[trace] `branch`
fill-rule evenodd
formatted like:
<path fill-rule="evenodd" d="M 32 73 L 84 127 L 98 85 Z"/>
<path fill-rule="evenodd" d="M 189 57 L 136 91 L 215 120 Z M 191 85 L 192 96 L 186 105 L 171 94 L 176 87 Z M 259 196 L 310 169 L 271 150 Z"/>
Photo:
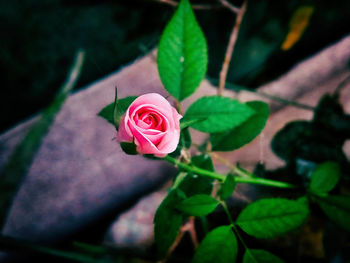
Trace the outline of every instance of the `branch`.
<path fill-rule="evenodd" d="M 163 159 L 171 163 L 180 169 L 188 171 L 188 172 L 203 176 L 204 176 L 218 180 L 222 182 L 225 180 L 226 176 L 225 174 L 221 174 L 200 168 L 196 166 L 186 164 L 168 155 L 163 158 Z M 262 178 L 254 177 L 234 177 L 236 183 L 243 183 L 256 184 L 280 188 L 295 188 L 297 187 L 291 184 L 279 181 L 271 180 Z"/>
<path fill-rule="evenodd" d="M 335 95 L 339 95 L 340 91 L 344 88 L 345 88 L 348 83 L 349 81 L 350 83 L 350 75 L 349 75 L 339 84 L 334 92 Z"/>
<path fill-rule="evenodd" d="M 242 20 L 246 10 L 247 0 L 245 0 L 240 9 L 237 15 L 235 24 L 231 33 L 225 56 L 225 57 L 220 74 L 219 87 L 218 91 L 218 95 L 222 95 L 224 89 L 228 70 L 234 49 L 235 44 L 237 40 L 240 27 Z"/>
<path fill-rule="evenodd" d="M 195 5 L 191 5 L 193 9 L 200 10 L 206 10 L 217 9 L 222 7 L 225 5 L 217 5 L 199 4 L 193 4 Z M 154 0 L 152 1 L 157 2 L 169 5 L 175 7 L 179 4 L 177 1 L 171 0 Z"/>
<path fill-rule="evenodd" d="M 180 228 L 180 230 L 174 242 L 168 251 L 165 257 L 160 263 L 166 263 L 171 255 L 177 247 L 181 241 L 185 233 L 187 232 L 190 234 L 195 250 L 198 246 L 198 241 L 195 229 L 195 224 L 194 226 L 195 220 L 194 222 L 194 217 L 190 217 L 188 222 Z"/>
<path fill-rule="evenodd" d="M 239 14 L 240 10 L 240 9 L 236 7 L 226 0 L 217 0 L 223 5 L 221 6 L 225 7 L 231 11 L 236 14 Z"/>

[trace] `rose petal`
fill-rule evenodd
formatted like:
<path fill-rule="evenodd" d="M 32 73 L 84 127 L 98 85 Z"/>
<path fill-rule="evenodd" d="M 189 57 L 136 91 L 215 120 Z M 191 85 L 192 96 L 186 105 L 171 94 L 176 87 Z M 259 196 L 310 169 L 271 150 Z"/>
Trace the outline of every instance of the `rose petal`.
<path fill-rule="evenodd" d="M 133 140 L 137 146 L 137 151 L 142 154 L 154 154 L 155 156 L 162 157 L 176 150 L 180 136 L 180 125 L 179 120 L 183 117 L 170 104 L 165 98 L 158 94 L 154 93 L 139 96 L 129 107 L 123 120 L 124 127 L 120 131 L 120 136 L 118 133 L 118 138 L 129 141 Z"/>
<path fill-rule="evenodd" d="M 129 108 L 130 108 L 130 112 L 134 112 L 135 108 L 139 107 L 141 105 L 151 105 L 160 111 L 165 115 L 167 116 L 171 116 L 172 110 L 173 107 L 170 104 L 164 97 L 159 94 L 155 93 L 149 93 L 140 96 L 133 101 Z"/>
<path fill-rule="evenodd" d="M 132 134 L 128 128 L 129 132 L 127 131 L 126 126 L 127 126 L 125 120 L 125 115 L 120 123 L 118 130 L 117 136 L 117 140 L 120 142 L 131 142 L 133 141 L 133 137 Z"/>

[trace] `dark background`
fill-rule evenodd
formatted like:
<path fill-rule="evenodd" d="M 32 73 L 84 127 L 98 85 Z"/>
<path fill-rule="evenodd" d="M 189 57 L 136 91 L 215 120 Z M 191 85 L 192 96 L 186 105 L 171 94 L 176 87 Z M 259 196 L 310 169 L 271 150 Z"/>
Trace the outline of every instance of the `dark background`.
<path fill-rule="evenodd" d="M 86 50 L 86 59 L 76 90 L 108 74 L 112 73 L 146 53 L 157 45 L 162 30 L 174 11 L 174 7 L 152 0 L 15 0 L 8 1 L 1 0 L 0 5 L 0 72 L 2 81 L 0 110 L 1 116 L 0 132 L 5 130 L 49 105 L 64 79 L 77 49 L 82 48 Z M 349 32 L 350 16 L 350 4 L 349 0 L 329 1 L 297 1 L 251 0 L 249 4 L 232 61 L 228 77 L 229 82 L 254 87 L 278 77 L 299 61 L 315 53 L 329 44 L 338 40 Z M 209 47 L 209 62 L 208 75 L 214 81 L 218 77 L 229 36 L 235 19 L 231 12 L 223 8 L 215 8 L 211 10 L 197 10 L 196 14 L 206 36 Z M 300 40 L 289 51 L 282 51 L 280 47 L 288 32 L 291 18 L 296 9 L 302 5 L 312 6 L 314 10 L 307 28 Z M 207 3 L 216 5 L 217 1 L 208 1 L 202 0 L 191 3 Z M 232 1 L 235 5 L 240 6 L 240 1 Z"/>

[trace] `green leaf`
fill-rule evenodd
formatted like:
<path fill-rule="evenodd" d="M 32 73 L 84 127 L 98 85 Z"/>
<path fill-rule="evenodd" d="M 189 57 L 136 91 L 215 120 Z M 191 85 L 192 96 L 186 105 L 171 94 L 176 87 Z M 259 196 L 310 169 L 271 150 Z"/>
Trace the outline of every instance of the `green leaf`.
<path fill-rule="evenodd" d="M 110 123 L 114 125 L 118 128 L 120 122 L 123 116 L 132 102 L 138 97 L 136 96 L 131 96 L 116 100 L 117 105 L 116 106 L 116 111 L 114 112 L 115 107 L 115 103 L 112 103 L 103 108 L 97 115 L 105 119 Z"/>
<path fill-rule="evenodd" d="M 192 156 L 191 163 L 194 165 L 200 168 L 211 171 L 214 171 L 214 167 L 213 162 L 210 156 L 211 155 L 205 154 L 201 154 L 203 155 L 197 155 L 193 157 Z"/>
<path fill-rule="evenodd" d="M 331 196 L 329 195 L 325 197 L 317 196 L 316 199 L 317 202 L 325 213 L 329 218 L 340 226 L 348 231 L 350 231 L 350 197 L 348 196 Z"/>
<path fill-rule="evenodd" d="M 250 250 L 245 252 L 243 259 L 243 263 L 281 263 L 285 262 L 283 260 L 267 251 L 258 249 L 252 249 Z"/>
<path fill-rule="evenodd" d="M 191 95 L 197 89 L 205 75 L 207 68 L 208 61 L 207 46 L 204 35 L 199 26 L 188 0 L 181 0 L 175 13 L 163 32 L 158 47 L 158 69 L 161 80 L 166 90 L 177 99 L 181 100 Z"/>
<path fill-rule="evenodd" d="M 178 186 L 188 197 L 199 194 L 206 194 L 210 195 L 212 191 L 213 185 L 213 179 L 207 177 L 190 174 L 187 174 L 181 181 Z"/>
<path fill-rule="evenodd" d="M 105 119 L 110 123 L 114 125 L 113 114 L 114 107 L 114 103 L 112 103 L 108 105 L 101 110 L 98 114 L 98 116 L 99 116 Z"/>
<path fill-rule="evenodd" d="M 267 104 L 263 102 L 259 101 L 253 101 L 245 103 L 250 107 L 257 113 L 252 116 L 242 124 L 235 128 L 227 132 L 211 134 L 211 138 L 212 148 L 215 151 L 231 151 L 239 148 L 252 141 L 256 137 L 258 136 L 265 126 L 266 123 L 269 116 L 269 108 Z"/>
<path fill-rule="evenodd" d="M 193 216 L 204 216 L 214 211 L 217 206 L 219 203 L 217 200 L 210 196 L 209 195 L 199 194 L 200 195 L 195 195 L 184 200 L 176 206 L 178 207 L 176 208 L 187 214 Z"/>
<path fill-rule="evenodd" d="M 269 198 L 265 199 L 261 199 L 248 205 L 239 215 L 236 222 L 245 232 L 257 238 L 272 238 L 288 232 L 298 227 L 307 219 L 309 212 L 308 206 L 304 202 L 300 202 L 281 198 Z"/>
<path fill-rule="evenodd" d="M 158 208 L 155 215 L 154 220 L 154 228 L 155 240 L 157 247 L 158 253 L 161 257 L 165 255 L 175 240 L 177 236 L 182 223 L 182 214 L 178 212 L 175 208 L 176 205 L 184 199 L 184 197 L 179 190 L 175 189 L 170 192 Z"/>
<path fill-rule="evenodd" d="M 198 121 L 192 124 L 191 123 L 191 127 L 203 132 L 214 133 L 219 132 L 223 132 L 234 128 L 240 125 L 252 116 L 255 112 L 251 107 L 236 100 L 230 98 L 218 96 L 207 96 L 199 99 L 190 106 L 187 111 L 184 117 L 184 121 L 204 119 L 203 121 Z"/>
<path fill-rule="evenodd" d="M 315 193 L 326 193 L 330 191 L 335 187 L 339 180 L 341 175 L 340 167 L 339 167 L 338 163 L 329 161 L 321 164 L 317 166 L 313 173 L 312 172 L 311 179 L 310 190 Z"/>
<path fill-rule="evenodd" d="M 126 154 L 130 155 L 134 155 L 138 154 L 137 150 L 136 149 L 136 145 L 133 143 L 125 142 L 121 142 L 120 145 L 122 149 Z"/>
<path fill-rule="evenodd" d="M 207 177 L 201 176 L 199 176 L 195 174 L 187 174 L 181 181 L 178 186 L 188 197 L 195 195 L 201 194 L 205 194 L 210 195 L 212 191 L 213 187 L 213 179 Z M 199 155 L 192 157 L 191 162 L 196 166 L 210 171 L 214 171 L 214 168 L 212 160 L 209 155 L 205 154 L 206 155 Z"/>
<path fill-rule="evenodd" d="M 185 172 L 179 172 L 181 173 L 177 174 L 175 178 L 172 186 L 171 189 L 175 189 L 179 187 L 185 179 L 186 178 L 188 174 Z M 185 194 L 186 196 L 186 192 L 183 191 Z M 182 190 L 181 188 L 180 190 Z"/>
<path fill-rule="evenodd" d="M 184 120 L 183 117 L 180 121 L 180 128 L 183 129 L 187 128 L 187 127 L 191 126 L 196 123 L 199 122 L 203 121 L 207 119 L 206 117 L 201 117 L 203 118 L 194 119 Z"/>
<path fill-rule="evenodd" d="M 221 200 L 225 200 L 232 195 L 233 192 L 236 185 L 236 183 L 233 175 L 232 174 L 228 174 L 225 179 L 225 180 L 221 185 L 220 189 L 218 193 L 221 199 Z"/>
<path fill-rule="evenodd" d="M 192 260 L 192 263 L 231 263 L 235 262 L 237 255 L 238 251 L 238 247 L 236 238 L 234 234 L 231 229 L 231 226 L 220 226 L 209 232 L 203 240 L 198 247 Z"/>

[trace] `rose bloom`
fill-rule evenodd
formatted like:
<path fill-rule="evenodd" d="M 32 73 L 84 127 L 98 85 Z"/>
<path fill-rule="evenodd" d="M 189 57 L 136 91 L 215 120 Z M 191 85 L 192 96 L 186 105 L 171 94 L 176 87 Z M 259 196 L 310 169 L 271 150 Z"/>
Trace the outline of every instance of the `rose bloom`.
<path fill-rule="evenodd" d="M 163 157 L 172 152 L 176 149 L 179 142 L 180 134 L 180 124 L 179 122 L 182 117 L 170 103 L 162 96 L 156 93 L 149 93 L 138 97 L 131 104 L 127 110 L 119 126 L 118 135 L 117 137 L 119 142 L 134 142 L 137 147 L 137 151 L 141 154 L 153 154 L 158 157 Z"/>

